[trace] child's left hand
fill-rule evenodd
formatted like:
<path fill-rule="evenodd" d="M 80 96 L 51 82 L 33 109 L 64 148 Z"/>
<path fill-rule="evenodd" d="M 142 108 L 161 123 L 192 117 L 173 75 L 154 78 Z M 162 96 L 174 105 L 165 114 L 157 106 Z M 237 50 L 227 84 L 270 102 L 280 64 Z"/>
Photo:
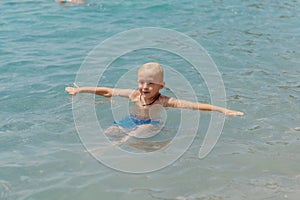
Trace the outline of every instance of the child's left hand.
<path fill-rule="evenodd" d="M 239 116 L 243 116 L 245 114 L 242 112 L 231 110 L 226 109 L 224 112 L 225 115 Z"/>

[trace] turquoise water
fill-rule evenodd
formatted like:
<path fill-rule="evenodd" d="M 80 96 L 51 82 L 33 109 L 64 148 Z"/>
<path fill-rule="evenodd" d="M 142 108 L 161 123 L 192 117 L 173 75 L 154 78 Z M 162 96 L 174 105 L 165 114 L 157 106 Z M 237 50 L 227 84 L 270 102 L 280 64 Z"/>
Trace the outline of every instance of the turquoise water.
<path fill-rule="evenodd" d="M 1 13 L 0 22 L 0 183 L 0 199 L 182 199 L 298 199 L 300 192 L 300 125 L 299 121 L 300 117 L 300 54 L 299 50 L 300 38 L 300 2 L 296 0 L 292 1 L 240 1 L 236 0 L 218 1 L 90 1 L 82 5 L 60 5 L 53 1 L 12 0 L 0 2 Z M 182 157 L 170 166 L 153 173 L 135 175 L 118 172 L 103 165 L 86 152 L 76 132 L 72 112 L 72 99 L 63 89 L 74 82 L 77 72 L 88 53 L 97 45 L 109 37 L 126 30 L 145 26 L 169 28 L 183 33 L 194 39 L 206 49 L 213 59 L 222 75 L 226 90 L 228 107 L 246 112 L 244 117 L 227 117 L 221 137 L 213 151 L 204 159 L 198 159 L 198 151 L 205 133 L 210 113 L 202 112 L 200 128 L 192 145 Z M 181 72 L 190 79 L 199 99 L 204 102 L 209 102 L 210 98 L 202 81 L 194 77 L 193 71 Z M 153 57 L 147 50 L 134 63 L 125 57 L 121 62 L 124 66 L 119 73 L 126 72 L 131 64 L 135 66 L 152 59 L 164 60 L 164 54 L 159 53 Z M 95 103 L 97 112 L 103 107 L 105 113 L 110 102 L 106 99 L 99 97 Z M 114 78 L 115 73 L 107 73 L 105 83 L 109 85 L 109 80 Z M 167 62 L 172 66 L 172 59 Z M 84 95 L 83 99 L 92 97 Z"/>

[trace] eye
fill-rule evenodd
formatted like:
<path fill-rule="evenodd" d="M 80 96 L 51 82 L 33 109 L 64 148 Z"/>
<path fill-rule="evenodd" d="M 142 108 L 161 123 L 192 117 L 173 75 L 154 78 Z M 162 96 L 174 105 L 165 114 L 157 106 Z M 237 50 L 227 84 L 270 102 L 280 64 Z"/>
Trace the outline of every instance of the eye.
<path fill-rule="evenodd" d="M 147 84 L 148 85 L 152 85 L 156 83 L 152 82 L 149 82 L 142 80 L 141 80 L 137 82 L 141 85 Z"/>

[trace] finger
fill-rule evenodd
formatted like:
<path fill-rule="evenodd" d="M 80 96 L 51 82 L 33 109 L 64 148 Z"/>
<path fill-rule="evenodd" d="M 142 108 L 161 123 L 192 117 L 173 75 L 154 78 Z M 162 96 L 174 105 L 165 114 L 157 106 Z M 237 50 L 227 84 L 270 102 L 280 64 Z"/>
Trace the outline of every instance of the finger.
<path fill-rule="evenodd" d="M 70 87 L 67 87 L 66 86 L 65 91 L 69 92 L 67 91 L 70 91 Z"/>
<path fill-rule="evenodd" d="M 79 86 L 75 83 L 72 84 L 77 88 L 79 88 Z"/>
<path fill-rule="evenodd" d="M 233 113 L 232 114 L 232 115 L 239 116 L 243 116 L 245 114 L 242 112 L 235 112 Z"/>
<path fill-rule="evenodd" d="M 66 87 L 65 90 L 67 92 L 72 95 L 74 94 L 74 88 L 70 87 Z"/>

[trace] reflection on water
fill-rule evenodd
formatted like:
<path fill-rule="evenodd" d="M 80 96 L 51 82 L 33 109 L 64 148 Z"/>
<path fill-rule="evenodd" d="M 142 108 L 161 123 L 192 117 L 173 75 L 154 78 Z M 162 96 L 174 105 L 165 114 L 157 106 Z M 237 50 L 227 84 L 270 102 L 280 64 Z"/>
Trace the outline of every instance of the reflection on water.
<path fill-rule="evenodd" d="M 142 141 L 143 140 L 139 141 L 131 142 L 128 144 L 128 146 L 133 147 L 140 150 L 147 152 L 151 152 L 159 150 L 161 150 L 167 146 L 172 140 L 160 141 Z"/>

